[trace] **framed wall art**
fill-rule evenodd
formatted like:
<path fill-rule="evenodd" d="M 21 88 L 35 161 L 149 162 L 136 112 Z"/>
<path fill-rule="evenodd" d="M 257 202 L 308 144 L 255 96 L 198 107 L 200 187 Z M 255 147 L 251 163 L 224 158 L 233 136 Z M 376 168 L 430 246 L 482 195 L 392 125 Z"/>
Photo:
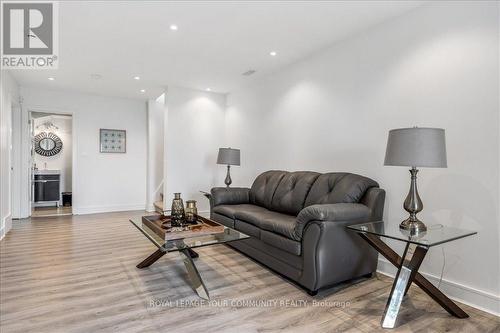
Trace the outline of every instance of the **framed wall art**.
<path fill-rule="evenodd" d="M 100 129 L 100 153 L 126 153 L 126 130 L 108 129 Z"/>

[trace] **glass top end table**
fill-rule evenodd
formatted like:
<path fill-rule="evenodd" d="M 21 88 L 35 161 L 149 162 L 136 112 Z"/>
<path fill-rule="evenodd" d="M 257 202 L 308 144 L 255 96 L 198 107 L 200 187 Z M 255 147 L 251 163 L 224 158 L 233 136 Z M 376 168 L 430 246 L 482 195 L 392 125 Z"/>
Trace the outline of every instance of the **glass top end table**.
<path fill-rule="evenodd" d="M 453 316 L 460 318 L 465 318 L 469 317 L 463 310 L 418 272 L 421 264 L 429 248 L 476 234 L 478 232 L 439 225 L 429 226 L 426 232 L 411 236 L 407 231 L 399 229 L 398 224 L 385 226 L 383 221 L 376 221 L 346 226 L 348 230 L 355 232 L 390 262 L 398 268 L 381 322 L 382 328 L 394 328 L 403 298 L 407 293 L 411 284 L 414 283 Z M 406 246 L 401 257 L 380 238 L 386 238 L 404 242 Z"/>
<path fill-rule="evenodd" d="M 179 252 L 183 254 L 184 258 L 184 263 L 190 279 L 193 288 L 201 298 L 209 300 L 209 294 L 207 289 L 195 264 L 194 259 L 200 256 L 192 249 L 195 248 L 226 243 L 250 238 L 250 236 L 223 225 L 223 230 L 217 233 L 200 235 L 195 232 L 191 232 L 182 231 L 183 237 L 178 239 L 165 240 L 152 230 L 143 222 L 142 217 L 130 219 L 130 222 L 146 237 L 155 245 L 158 249 L 135 267 L 142 269 L 150 266 L 168 252 Z M 214 221 L 211 221 L 215 223 L 220 224 Z"/>
<path fill-rule="evenodd" d="M 428 226 L 427 231 L 416 235 L 411 235 L 408 231 L 400 229 L 397 224 L 385 225 L 383 221 L 378 221 L 376 222 L 370 222 L 347 226 L 347 228 L 357 232 L 362 232 L 371 234 L 400 241 L 407 242 L 417 245 L 429 247 L 440 245 L 447 242 L 473 235 L 478 233 L 473 231 L 440 225 L 441 224 Z"/>

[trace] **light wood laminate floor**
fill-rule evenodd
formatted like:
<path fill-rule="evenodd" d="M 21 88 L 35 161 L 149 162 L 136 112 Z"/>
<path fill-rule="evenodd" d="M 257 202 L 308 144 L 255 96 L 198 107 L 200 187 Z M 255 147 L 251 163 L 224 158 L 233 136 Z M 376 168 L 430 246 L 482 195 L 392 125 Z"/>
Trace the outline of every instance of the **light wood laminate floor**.
<path fill-rule="evenodd" d="M 50 217 L 66 215 L 71 215 L 72 213 L 72 207 L 61 206 L 57 207 L 53 206 L 49 206 L 51 207 L 35 207 L 32 211 L 32 217 Z"/>
<path fill-rule="evenodd" d="M 219 245 L 198 249 L 197 265 L 211 294 L 213 303 L 202 303 L 191 288 L 180 256 L 176 253 L 168 254 L 147 269 L 139 270 L 134 266 L 155 250 L 154 246 L 127 221 L 130 216 L 140 216 L 143 212 L 114 213 L 34 219 L 14 222 L 14 227 L 0 244 L 0 329 L 1 333 L 20 332 L 274 332 L 372 332 L 383 331 L 379 325 L 392 280 L 381 275 L 332 292 L 322 293 L 313 298 L 287 281 L 227 246 Z M 391 332 L 500 332 L 499 318 L 461 304 L 470 315 L 470 319 L 455 319 L 416 288 L 412 287 L 401 311 L 399 327 Z"/>

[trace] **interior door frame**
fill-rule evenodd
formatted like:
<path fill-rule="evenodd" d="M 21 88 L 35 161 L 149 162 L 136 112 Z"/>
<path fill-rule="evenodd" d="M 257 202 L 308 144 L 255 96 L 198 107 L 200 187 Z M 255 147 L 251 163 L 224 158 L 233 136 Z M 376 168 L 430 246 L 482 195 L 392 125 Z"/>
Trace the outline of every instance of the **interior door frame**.
<path fill-rule="evenodd" d="M 75 214 L 75 202 L 77 203 L 78 196 L 76 179 L 78 174 L 77 167 L 77 133 L 76 129 L 77 117 L 75 110 L 67 109 L 60 109 L 51 107 L 31 105 L 27 105 L 23 107 L 22 124 L 26 124 L 22 128 L 22 144 L 24 148 L 22 151 L 23 157 L 22 165 L 24 165 L 23 169 L 25 172 L 21 174 L 21 186 L 25 191 L 25 195 L 21 197 L 25 204 L 25 211 L 22 210 L 23 205 L 21 205 L 21 214 L 31 218 L 32 211 L 32 201 L 33 195 L 32 190 L 33 164 L 33 160 L 31 156 L 32 142 L 32 134 L 30 129 L 31 113 L 34 112 L 46 113 L 50 114 L 71 116 L 72 154 L 72 167 L 71 165 L 72 173 L 71 181 L 72 189 L 72 214 Z"/>

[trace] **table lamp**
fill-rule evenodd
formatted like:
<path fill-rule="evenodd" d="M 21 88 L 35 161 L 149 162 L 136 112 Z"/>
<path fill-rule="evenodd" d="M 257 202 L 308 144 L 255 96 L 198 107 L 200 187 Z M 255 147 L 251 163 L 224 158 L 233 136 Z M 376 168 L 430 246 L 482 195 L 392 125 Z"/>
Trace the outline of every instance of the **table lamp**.
<path fill-rule="evenodd" d="M 417 175 L 418 171 L 417 167 L 426 167 L 447 168 L 447 163 L 445 137 L 445 133 L 444 129 L 436 128 L 422 128 L 415 127 L 411 128 L 392 129 L 389 132 L 384 165 L 395 166 L 410 166 L 411 182 L 410 189 L 402 207 L 411 215 L 400 224 L 400 229 L 406 230 L 413 234 L 424 232 L 428 229 L 423 222 L 418 219 L 416 215 L 423 209 L 423 204 L 417 190 Z"/>
<path fill-rule="evenodd" d="M 226 148 L 219 148 L 218 156 L 217 160 L 217 164 L 227 165 L 227 174 L 225 179 L 225 183 L 228 188 L 232 182 L 232 180 L 230 174 L 230 166 L 233 165 L 239 166 L 240 164 L 240 150 L 238 149 Z"/>

